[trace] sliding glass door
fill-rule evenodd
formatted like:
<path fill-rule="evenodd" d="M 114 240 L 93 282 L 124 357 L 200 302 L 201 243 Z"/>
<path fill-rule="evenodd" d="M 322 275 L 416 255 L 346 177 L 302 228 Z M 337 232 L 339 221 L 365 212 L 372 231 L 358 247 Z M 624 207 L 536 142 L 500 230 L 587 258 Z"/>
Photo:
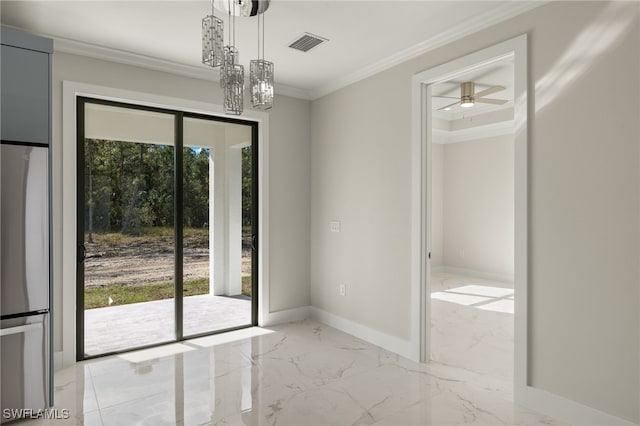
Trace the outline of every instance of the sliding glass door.
<path fill-rule="evenodd" d="M 257 278 L 253 272 L 257 263 L 256 241 L 257 189 L 256 173 L 257 123 L 84 98 L 78 98 L 78 181 L 77 358 L 82 359 L 175 341 L 188 337 L 255 325 L 257 321 Z"/>
<path fill-rule="evenodd" d="M 252 323 L 253 307 L 252 274 L 252 238 L 255 234 L 251 219 L 253 208 L 251 168 L 253 129 L 252 125 L 215 121 L 208 117 L 184 116 L 183 176 L 184 210 L 183 233 L 184 286 L 183 313 L 183 336 L 193 336 L 220 330 L 237 328 Z M 186 291 L 192 287 L 198 291 Z"/>

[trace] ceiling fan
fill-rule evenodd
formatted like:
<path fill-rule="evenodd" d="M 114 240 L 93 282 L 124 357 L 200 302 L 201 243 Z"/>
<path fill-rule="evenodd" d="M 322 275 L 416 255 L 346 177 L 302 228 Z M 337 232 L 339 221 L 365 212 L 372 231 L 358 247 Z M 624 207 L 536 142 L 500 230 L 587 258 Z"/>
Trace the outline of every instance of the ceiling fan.
<path fill-rule="evenodd" d="M 475 93 L 475 82 L 464 82 L 460 84 L 460 98 L 445 96 L 433 96 L 443 98 L 458 99 L 458 101 L 440 108 L 437 110 L 448 110 L 453 106 L 459 104 L 461 107 L 466 108 L 473 107 L 476 102 L 481 103 L 502 105 L 509 101 L 501 99 L 485 98 L 486 96 L 506 89 L 502 86 L 493 86 L 479 92 Z"/>

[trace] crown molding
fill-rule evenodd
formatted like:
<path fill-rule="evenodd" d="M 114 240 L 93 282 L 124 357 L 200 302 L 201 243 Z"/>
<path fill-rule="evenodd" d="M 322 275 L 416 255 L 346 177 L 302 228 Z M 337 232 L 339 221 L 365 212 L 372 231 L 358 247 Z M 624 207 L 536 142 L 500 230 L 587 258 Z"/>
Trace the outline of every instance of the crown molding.
<path fill-rule="evenodd" d="M 373 63 L 343 77 L 331 81 L 311 91 L 312 99 L 317 99 L 347 86 L 419 56 L 427 52 L 443 46 L 467 36 L 534 9 L 547 3 L 552 0 L 535 0 L 531 1 L 508 1 L 491 11 L 480 14 L 435 36 L 406 49 L 400 51 L 382 60 Z"/>
<path fill-rule="evenodd" d="M 121 50 L 106 47 L 79 41 L 47 35 L 42 35 L 54 39 L 54 51 L 66 53 L 134 66 L 204 80 L 219 82 L 219 72 L 208 67 L 183 64 Z M 275 83 L 275 94 L 307 100 L 312 100 L 312 95 L 310 91 L 286 85 Z"/>
<path fill-rule="evenodd" d="M 274 83 L 274 87 L 275 93 L 281 95 L 310 101 L 313 100 L 312 91 L 303 89 L 278 83 Z"/>
<path fill-rule="evenodd" d="M 440 129 L 432 129 L 434 143 L 444 144 L 448 144 L 468 141 L 485 139 L 503 135 L 514 134 L 515 131 L 514 120 L 508 120 L 484 125 L 476 127 L 472 127 L 459 130 L 451 131 Z"/>
<path fill-rule="evenodd" d="M 490 12 L 481 14 L 436 36 L 426 40 L 358 70 L 345 76 L 331 81 L 314 89 L 309 90 L 276 83 L 275 88 L 276 94 L 307 100 L 314 100 L 430 51 L 521 14 L 547 3 L 552 0 L 533 0 L 531 1 L 512 1 L 506 2 Z M 62 52 L 164 72 L 205 80 L 219 82 L 219 73 L 203 65 L 199 66 L 184 64 L 139 54 L 127 51 L 45 34 L 35 34 L 54 40 L 54 50 Z"/>

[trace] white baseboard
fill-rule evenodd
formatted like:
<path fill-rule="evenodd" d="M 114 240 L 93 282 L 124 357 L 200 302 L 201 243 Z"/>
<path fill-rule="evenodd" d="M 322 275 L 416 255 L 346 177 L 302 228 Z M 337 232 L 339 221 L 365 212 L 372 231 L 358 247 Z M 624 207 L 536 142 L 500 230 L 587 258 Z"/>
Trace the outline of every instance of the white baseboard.
<path fill-rule="evenodd" d="M 432 266 L 431 268 L 431 272 L 434 273 L 445 273 L 446 271 L 446 267 L 442 265 L 437 265 L 439 266 Z"/>
<path fill-rule="evenodd" d="M 278 324 L 303 320 L 310 317 L 310 306 L 302 306 L 304 307 L 293 308 L 275 312 L 271 312 L 264 316 L 259 326 L 272 326 Z"/>
<path fill-rule="evenodd" d="M 413 354 L 411 342 L 406 340 L 395 337 L 358 323 L 312 306 L 301 307 L 269 313 L 260 326 L 270 326 L 290 322 L 298 321 L 310 318 L 354 336 L 368 342 L 403 356 L 411 359 Z"/>
<path fill-rule="evenodd" d="M 468 276 L 478 278 L 502 282 L 513 283 L 514 281 L 514 275 L 494 273 L 475 270 L 463 268 L 448 266 L 442 266 L 432 267 L 432 272 L 437 273 L 448 273 Z"/>
<path fill-rule="evenodd" d="M 412 342 L 392 336 L 369 327 L 312 306 L 310 308 L 310 317 L 315 320 L 330 326 L 368 342 L 410 359 L 413 357 Z"/>
<path fill-rule="evenodd" d="M 573 425 L 588 426 L 594 426 L 598 425 L 607 426 L 632 426 L 636 424 L 571 400 L 546 391 L 538 388 L 526 386 L 526 388 L 516 393 L 521 396 L 518 403 L 528 408 L 539 412 L 559 420 Z"/>

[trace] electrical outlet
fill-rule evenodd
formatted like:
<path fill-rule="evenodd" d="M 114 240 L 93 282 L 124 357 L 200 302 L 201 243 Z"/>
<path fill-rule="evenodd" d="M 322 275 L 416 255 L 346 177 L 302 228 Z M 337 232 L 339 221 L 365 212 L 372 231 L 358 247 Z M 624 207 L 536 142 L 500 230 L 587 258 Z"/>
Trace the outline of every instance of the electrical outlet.
<path fill-rule="evenodd" d="M 339 287 L 339 292 L 340 296 L 346 296 L 346 285 L 342 284 Z"/>
<path fill-rule="evenodd" d="M 330 231 L 335 233 L 339 233 L 341 225 L 339 221 L 331 221 L 330 224 Z"/>

